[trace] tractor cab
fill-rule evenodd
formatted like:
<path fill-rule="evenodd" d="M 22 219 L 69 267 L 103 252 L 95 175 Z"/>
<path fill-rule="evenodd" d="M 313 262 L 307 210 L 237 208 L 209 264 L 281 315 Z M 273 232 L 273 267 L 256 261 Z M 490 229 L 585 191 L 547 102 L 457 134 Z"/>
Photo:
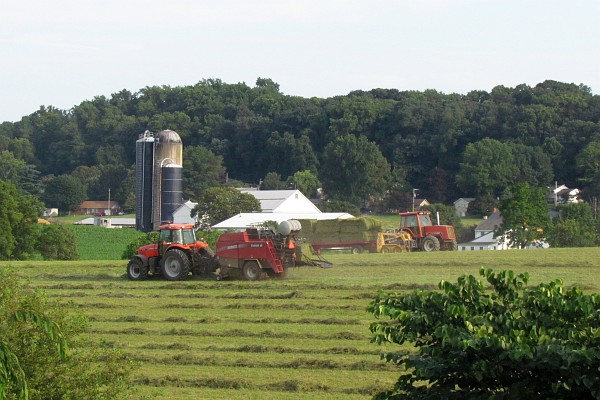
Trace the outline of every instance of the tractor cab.
<path fill-rule="evenodd" d="M 185 249 L 190 249 L 196 247 L 198 242 L 195 233 L 193 225 L 189 224 L 165 224 L 160 226 L 159 237 L 158 241 L 159 247 L 159 254 L 164 254 L 170 247 L 175 246 Z"/>
<path fill-rule="evenodd" d="M 400 216 L 400 229 L 408 232 L 414 237 L 423 237 L 427 234 L 424 232 L 425 228 L 433 225 L 430 216 L 428 212 L 418 211 L 419 212 L 403 213 Z"/>

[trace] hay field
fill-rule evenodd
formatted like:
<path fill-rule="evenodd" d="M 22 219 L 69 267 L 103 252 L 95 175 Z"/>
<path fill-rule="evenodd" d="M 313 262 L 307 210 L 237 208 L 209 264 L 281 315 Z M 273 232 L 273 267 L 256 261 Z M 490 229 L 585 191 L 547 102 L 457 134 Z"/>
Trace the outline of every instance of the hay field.
<path fill-rule="evenodd" d="M 86 314 L 90 319 L 90 337 L 101 345 L 119 348 L 143 363 L 135 373 L 135 399 L 367 399 L 374 393 L 393 384 L 400 372 L 379 360 L 382 348 L 370 343 L 368 326 L 372 319 L 364 310 L 379 289 L 398 291 L 418 288 L 435 289 L 440 279 L 452 280 L 464 273 L 476 274 L 480 266 L 530 272 L 532 284 L 560 277 L 568 285 L 577 285 L 588 291 L 600 291 L 600 248 L 510 251 L 417 253 L 403 254 L 335 254 L 327 257 L 335 264 L 334 268 L 301 267 L 290 271 L 289 279 L 254 282 L 213 280 L 196 278 L 183 282 L 171 282 L 157 279 L 133 283 L 125 279 L 125 261 L 29 262 L 0 263 L 1 267 L 16 270 L 53 298 L 69 302 L 73 312 Z"/>

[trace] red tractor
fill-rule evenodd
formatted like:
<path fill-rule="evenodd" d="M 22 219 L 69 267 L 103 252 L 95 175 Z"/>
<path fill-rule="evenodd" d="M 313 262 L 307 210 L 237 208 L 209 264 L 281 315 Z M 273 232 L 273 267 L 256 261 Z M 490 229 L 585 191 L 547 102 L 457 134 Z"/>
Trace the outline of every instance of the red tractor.
<path fill-rule="evenodd" d="M 449 225 L 433 225 L 431 220 L 429 211 L 416 211 L 414 212 L 408 212 L 400 213 L 400 231 L 409 233 L 416 242 L 418 249 L 428 252 L 442 250 L 457 250 L 457 244 L 455 230 L 453 226 Z"/>
<path fill-rule="evenodd" d="M 284 221 L 279 225 L 279 233 L 267 228 L 249 228 L 242 232 L 221 233 L 216 243 L 216 253 L 220 268 L 218 279 L 234 276 L 250 281 L 257 280 L 265 276 L 276 278 L 286 277 L 288 269 L 296 264 L 296 251 L 295 234 L 299 231 L 301 226 L 297 220 Z"/>
<path fill-rule="evenodd" d="M 132 280 L 141 280 L 146 279 L 151 275 L 161 274 L 168 280 L 186 280 L 191 273 L 199 275 L 213 272 L 218 267 L 213 253 L 207 243 L 196 239 L 194 228 L 193 224 L 165 224 L 160 227 L 158 242 L 140 247 L 127 265 L 127 277 Z"/>

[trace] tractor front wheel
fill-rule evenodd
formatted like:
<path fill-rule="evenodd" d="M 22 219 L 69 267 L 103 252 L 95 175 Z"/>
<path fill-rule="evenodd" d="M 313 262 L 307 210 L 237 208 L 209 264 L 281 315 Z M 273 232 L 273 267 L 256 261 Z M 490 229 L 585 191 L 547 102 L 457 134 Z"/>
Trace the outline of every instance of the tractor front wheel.
<path fill-rule="evenodd" d="M 244 265 L 242 269 L 242 275 L 244 279 L 245 280 L 250 281 L 254 281 L 260 279 L 261 269 L 259 265 L 256 261 L 247 261 Z"/>
<path fill-rule="evenodd" d="M 127 266 L 127 273 L 128 279 L 133 280 L 144 280 L 148 278 L 148 267 L 143 264 L 142 260 L 134 256 L 129 262 Z"/>
<path fill-rule="evenodd" d="M 422 250 L 426 252 L 437 251 L 441 250 L 440 249 L 440 243 L 437 237 L 429 235 L 424 238 L 422 242 Z"/>
<path fill-rule="evenodd" d="M 187 279 L 189 275 L 191 267 L 191 262 L 187 254 L 183 251 L 179 249 L 174 249 L 166 252 L 161 261 L 161 271 L 163 276 L 168 280 L 174 281 Z"/>

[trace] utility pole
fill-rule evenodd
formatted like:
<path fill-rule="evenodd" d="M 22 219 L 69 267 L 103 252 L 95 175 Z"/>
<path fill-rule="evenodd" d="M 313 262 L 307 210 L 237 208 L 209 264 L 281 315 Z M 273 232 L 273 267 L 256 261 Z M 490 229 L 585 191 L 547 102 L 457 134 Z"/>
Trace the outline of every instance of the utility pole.
<path fill-rule="evenodd" d="M 108 215 L 111 215 L 110 198 L 111 189 L 109 187 L 108 192 L 108 198 L 107 209 Z"/>
<path fill-rule="evenodd" d="M 413 197 L 412 206 L 412 210 L 414 213 L 415 209 L 415 206 L 416 192 L 420 190 L 418 189 L 413 188 L 412 191 L 413 196 L 411 197 Z"/>

